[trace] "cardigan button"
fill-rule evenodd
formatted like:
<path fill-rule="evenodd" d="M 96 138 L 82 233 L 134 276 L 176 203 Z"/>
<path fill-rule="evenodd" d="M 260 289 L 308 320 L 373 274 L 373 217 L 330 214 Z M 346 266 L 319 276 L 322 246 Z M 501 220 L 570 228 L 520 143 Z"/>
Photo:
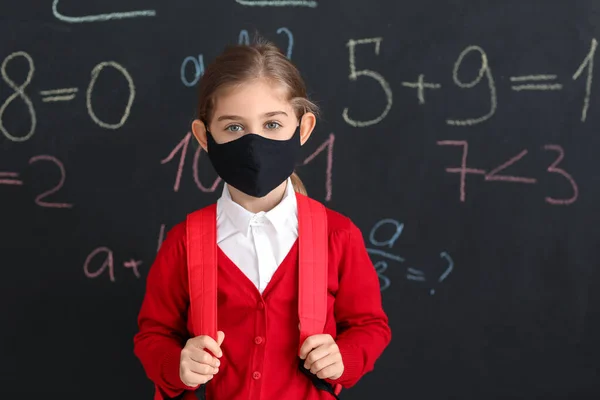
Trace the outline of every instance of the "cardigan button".
<path fill-rule="evenodd" d="M 265 306 L 263 302 L 261 301 L 259 301 L 258 304 L 258 309 L 262 310 L 262 308 L 263 310 Z"/>
<path fill-rule="evenodd" d="M 253 379 L 257 380 L 261 378 L 261 373 L 257 371 L 255 371 L 252 376 L 253 378 Z"/>
<path fill-rule="evenodd" d="M 254 340 L 255 344 L 259 345 L 263 342 L 263 338 L 259 336 L 256 336 Z"/>

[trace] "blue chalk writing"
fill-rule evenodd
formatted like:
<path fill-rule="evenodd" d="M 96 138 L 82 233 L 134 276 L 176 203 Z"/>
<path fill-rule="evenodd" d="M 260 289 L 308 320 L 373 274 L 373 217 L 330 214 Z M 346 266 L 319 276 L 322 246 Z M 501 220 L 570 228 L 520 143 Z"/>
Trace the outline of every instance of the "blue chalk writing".
<path fill-rule="evenodd" d="M 404 227 L 404 224 L 392 219 L 384 219 L 378 222 L 372 229 L 369 236 L 369 239 L 372 244 L 376 246 L 387 246 L 390 248 L 392 248 L 396 240 L 398 239 L 402 232 Z M 377 241 L 375 238 L 375 234 L 380 228 L 387 224 L 392 224 L 395 226 L 396 230 L 390 239 L 386 241 Z"/>
<path fill-rule="evenodd" d="M 286 54 L 288 59 L 291 59 L 292 51 L 294 43 L 294 38 L 292 33 L 289 29 L 285 27 L 282 27 L 277 30 L 277 34 L 285 33 L 288 37 L 288 43 L 287 52 Z"/>
<path fill-rule="evenodd" d="M 381 257 L 386 260 L 379 260 L 374 263 L 374 267 L 380 281 L 380 290 L 383 291 L 387 289 L 391 286 L 391 279 L 385 274 L 389 266 L 387 261 L 394 261 L 399 263 L 403 263 L 407 260 L 400 255 L 394 254 L 391 251 L 380 249 L 383 248 L 391 249 L 399 238 L 404 229 L 404 224 L 394 219 L 388 218 L 378 221 L 372 228 L 369 235 L 369 240 L 371 247 L 367 247 L 367 252 L 373 257 Z M 423 270 L 412 267 L 407 267 L 405 276 L 408 281 L 424 283 L 429 281 L 427 274 Z M 435 283 L 440 285 L 450 274 L 454 268 L 454 263 L 449 253 L 443 250 L 440 254 L 440 258 L 446 260 L 447 266 L 438 278 Z M 381 240 L 381 235 L 378 235 L 379 230 L 388 225 L 391 225 L 393 229 L 390 236 L 385 240 Z M 435 294 L 435 289 L 431 287 L 430 292 L 431 295 Z"/>
<path fill-rule="evenodd" d="M 387 289 L 390 286 L 391 282 L 389 278 L 386 276 L 382 274 L 387 270 L 388 266 L 387 262 L 383 261 L 379 261 L 374 264 L 374 267 L 378 275 L 380 282 L 380 290 L 383 291 Z"/>
<path fill-rule="evenodd" d="M 448 253 L 444 251 L 440 253 L 440 257 L 444 259 L 448 262 L 448 266 L 442 275 L 438 278 L 438 282 L 443 282 L 446 278 L 452 271 L 454 267 L 454 263 L 452 259 Z M 430 292 L 431 295 L 435 294 L 435 289 L 431 289 Z"/>
<path fill-rule="evenodd" d="M 195 86 L 198 82 L 200 78 L 204 73 L 205 68 L 203 56 L 204 55 L 200 54 L 197 59 L 191 56 L 186 57 L 182 63 L 180 70 L 180 74 L 181 80 L 185 86 L 190 87 Z M 193 66 L 194 70 L 194 79 L 190 81 L 187 79 L 186 74 L 187 67 L 190 62 Z"/>
<path fill-rule="evenodd" d="M 368 253 L 377 255 L 396 261 L 401 262 L 405 262 L 404 258 L 381 250 L 369 248 L 366 249 Z"/>
<path fill-rule="evenodd" d="M 247 30 L 241 30 L 239 36 L 238 40 L 238 44 L 243 45 L 241 44 L 248 45 L 250 44 L 249 34 Z"/>

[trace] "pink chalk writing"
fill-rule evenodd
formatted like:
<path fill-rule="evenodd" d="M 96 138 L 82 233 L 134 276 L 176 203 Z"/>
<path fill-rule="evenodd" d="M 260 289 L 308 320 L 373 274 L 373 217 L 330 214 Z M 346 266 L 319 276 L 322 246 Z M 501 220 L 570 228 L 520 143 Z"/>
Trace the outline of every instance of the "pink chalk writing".
<path fill-rule="evenodd" d="M 447 173 L 460 173 L 460 201 L 464 202 L 466 198 L 466 176 L 468 173 L 475 174 L 485 174 L 485 170 L 468 168 L 467 167 L 468 144 L 467 141 L 454 141 L 449 140 L 445 141 L 437 141 L 438 145 L 462 146 L 463 148 L 462 160 L 460 168 L 446 168 Z"/>
<path fill-rule="evenodd" d="M 101 275 L 107 270 L 109 275 L 110 281 L 115 282 L 114 267 L 113 252 L 109 248 L 105 247 L 98 247 L 89 254 L 85 261 L 84 266 L 84 272 L 86 277 L 91 278 L 96 278 Z M 97 256 L 103 256 L 104 258 L 100 268 L 93 272 L 90 271 L 91 266 L 90 265 Z"/>
<path fill-rule="evenodd" d="M 321 144 L 314 152 L 303 161 L 301 165 L 306 165 L 310 163 L 318 155 L 323 152 L 327 149 L 326 156 L 327 157 L 326 164 L 325 182 L 326 194 L 325 200 L 330 202 L 332 194 L 332 180 L 333 158 L 333 149 L 335 140 L 335 136 L 332 132 L 326 141 Z"/>
<path fill-rule="evenodd" d="M 161 224 L 159 232 L 157 248 L 157 252 L 159 251 L 161 246 L 164 239 L 165 229 L 165 224 Z"/>
<path fill-rule="evenodd" d="M 538 179 L 511 175 L 500 175 L 499 173 L 505 170 L 509 167 L 525 157 L 528 153 L 527 149 L 522 150 L 521 152 L 504 163 L 488 172 L 482 169 L 471 168 L 467 167 L 468 145 L 468 141 L 456 141 L 448 140 L 444 141 L 438 141 L 437 144 L 441 146 L 462 146 L 462 159 L 460 167 L 453 167 L 444 169 L 449 173 L 460 173 L 460 201 L 465 203 L 466 195 L 466 174 L 475 174 L 484 175 L 484 181 L 500 181 L 514 183 L 536 184 Z M 564 157 L 564 151 L 561 146 L 553 144 L 548 144 L 542 147 L 545 150 L 550 150 L 558 152 L 558 156 L 552 164 L 546 169 L 550 173 L 557 174 L 563 177 L 570 183 L 573 193 L 572 197 L 565 199 L 556 199 L 549 196 L 545 198 L 546 202 L 553 205 L 569 205 L 573 203 L 577 200 L 579 193 L 578 186 L 573 177 L 563 169 L 558 167 Z"/>
<path fill-rule="evenodd" d="M 532 178 L 521 177 L 505 175 L 498 175 L 498 172 L 502 171 L 518 161 L 522 158 L 528 153 L 527 150 L 523 150 L 523 151 L 514 157 L 510 159 L 506 162 L 485 175 L 485 181 L 497 181 L 514 182 L 532 184 L 536 183 L 538 181 L 536 179 Z"/>
<path fill-rule="evenodd" d="M 182 176 L 188 149 L 192 135 L 189 131 L 184 138 L 178 143 L 168 156 L 161 161 L 162 165 L 169 163 L 179 151 L 181 153 L 174 185 L 173 188 L 175 192 L 179 191 Z M 200 182 L 199 175 L 199 165 L 200 155 L 203 150 L 199 145 L 194 156 L 192 169 L 194 180 L 198 188 L 203 192 L 207 193 L 214 192 L 221 182 L 221 178 L 217 176 L 217 177 L 211 186 L 205 186 Z"/>
<path fill-rule="evenodd" d="M 0 172 L 0 184 L 9 185 L 22 185 L 24 181 L 17 179 L 13 179 L 19 177 L 19 174 L 14 172 Z"/>
<path fill-rule="evenodd" d="M 138 269 L 139 267 L 142 263 L 142 261 L 138 260 L 131 259 L 131 260 L 124 262 L 124 267 L 127 268 L 131 268 L 136 278 L 140 278 L 139 270 Z"/>
<path fill-rule="evenodd" d="M 55 164 L 58 168 L 60 173 L 60 177 L 58 182 L 55 186 L 40 194 L 35 199 L 35 204 L 41 207 L 50 208 L 72 208 L 73 204 L 69 203 L 53 202 L 46 201 L 45 199 L 61 190 L 65 183 L 66 177 L 66 171 L 62 162 L 55 157 L 50 155 L 39 155 L 30 158 L 29 163 L 30 165 L 40 161 L 49 161 Z M 23 186 L 25 182 L 21 179 L 19 179 L 20 174 L 16 172 L 0 172 L 0 185 Z"/>
<path fill-rule="evenodd" d="M 66 172 L 64 166 L 60 160 L 53 156 L 47 155 L 39 155 L 33 157 L 29 160 L 29 164 L 31 164 L 40 161 L 49 161 L 55 163 L 58 168 L 59 168 L 61 175 L 59 182 L 57 185 L 45 192 L 37 196 L 35 200 L 36 204 L 42 207 L 59 208 L 71 208 L 74 206 L 69 203 L 54 203 L 43 201 L 43 199 L 59 191 L 63 186 L 65 182 L 66 178 Z"/>
<path fill-rule="evenodd" d="M 556 205 L 569 205 L 576 201 L 578 197 L 579 193 L 578 187 L 575 181 L 571 175 L 562 169 L 557 167 L 559 163 L 563 160 L 564 156 L 564 151 L 562 147 L 557 145 L 548 144 L 544 146 L 544 150 L 552 150 L 558 152 L 559 154 L 557 158 L 546 170 L 550 173 L 556 173 L 561 175 L 567 179 L 571 185 L 573 192 L 572 198 L 564 199 L 555 199 L 550 197 L 546 197 L 546 201 L 551 204 Z"/>
<path fill-rule="evenodd" d="M 104 274 L 108 274 L 109 279 L 112 283 L 116 281 L 114 255 L 112 250 L 106 246 L 102 246 L 95 249 L 88 255 L 84 263 L 84 273 L 86 277 L 93 279 L 97 278 Z M 122 263 L 124 268 L 131 269 L 133 275 L 138 279 L 141 277 L 139 267 L 144 263 L 140 260 L 132 258 Z"/>

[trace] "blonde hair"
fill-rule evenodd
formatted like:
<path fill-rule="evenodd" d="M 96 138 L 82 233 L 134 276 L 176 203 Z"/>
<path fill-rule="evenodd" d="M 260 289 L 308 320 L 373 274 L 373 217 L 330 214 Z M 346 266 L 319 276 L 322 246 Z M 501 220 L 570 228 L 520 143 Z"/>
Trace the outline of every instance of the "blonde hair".
<path fill-rule="evenodd" d="M 198 94 L 199 92 L 198 118 L 208 126 L 212 117 L 216 96 L 219 90 L 244 83 L 252 80 L 263 78 L 281 85 L 287 89 L 287 97 L 294 109 L 299 120 L 307 111 L 319 115 L 319 109 L 317 105 L 308 99 L 306 87 L 299 71 L 289 59 L 281 52 L 277 46 L 261 37 L 256 37 L 252 44 L 228 46 L 206 69 L 199 83 Z M 298 175 L 294 172 L 290 177 L 295 191 L 307 195 L 306 189 Z"/>

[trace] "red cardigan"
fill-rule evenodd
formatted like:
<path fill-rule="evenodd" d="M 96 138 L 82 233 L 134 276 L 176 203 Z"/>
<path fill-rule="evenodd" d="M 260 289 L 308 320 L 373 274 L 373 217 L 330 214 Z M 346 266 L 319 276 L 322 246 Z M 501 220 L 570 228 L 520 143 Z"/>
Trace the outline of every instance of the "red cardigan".
<path fill-rule="evenodd" d="M 223 352 L 219 372 L 206 386 L 208 400 L 219 399 L 253 399 L 332 399 L 331 395 L 318 389 L 298 370 L 299 322 L 297 310 L 297 263 L 298 243 L 296 243 L 275 273 L 262 295 L 236 265 L 219 249 L 218 254 L 218 329 L 225 332 L 225 339 L 221 347 Z M 329 383 L 338 383 L 347 388 L 352 386 L 366 373 L 372 370 L 375 362 L 392 338 L 387 317 L 382 308 L 378 277 L 365 248 L 361 231 L 346 217 L 327 208 L 329 244 L 328 313 L 324 332 L 333 336 L 340 350 L 345 368 L 342 377 Z M 173 398 L 187 391 L 182 399 L 195 399 L 193 393 L 179 378 L 180 353 L 190 335 L 189 304 L 186 258 L 186 227 L 183 221 L 170 231 L 160 249 L 147 277 L 145 295 L 138 319 L 139 331 L 134 338 L 134 352 L 141 362 L 149 378 L 164 398 Z"/>

